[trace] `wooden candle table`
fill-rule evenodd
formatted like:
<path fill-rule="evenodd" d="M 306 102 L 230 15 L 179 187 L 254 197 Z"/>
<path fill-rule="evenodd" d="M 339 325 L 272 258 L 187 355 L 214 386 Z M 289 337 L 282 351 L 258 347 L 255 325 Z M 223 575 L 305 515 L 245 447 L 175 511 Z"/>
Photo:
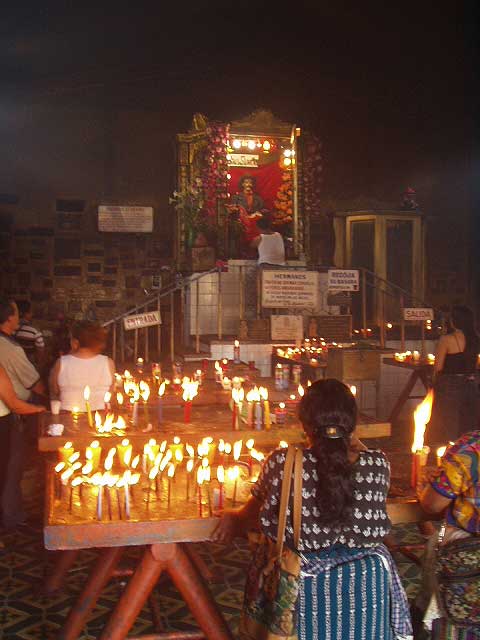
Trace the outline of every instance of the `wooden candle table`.
<path fill-rule="evenodd" d="M 64 550 L 62 571 L 70 566 L 75 557 L 75 550 L 98 547 L 103 549 L 59 637 L 63 640 L 73 640 L 79 636 L 101 592 L 114 572 L 126 546 L 145 546 L 144 554 L 101 635 L 102 640 L 120 640 L 125 638 L 163 571 L 168 573 L 189 607 L 205 637 L 214 640 L 222 640 L 232 638 L 228 627 L 218 609 L 186 543 L 209 540 L 217 520 L 211 514 L 211 488 L 201 487 L 201 497 L 193 474 L 187 479 L 186 471 L 169 479 L 165 473 L 160 478 L 157 491 L 144 475 L 142 484 L 130 488 L 130 519 L 126 520 L 124 495 L 119 496 L 115 488 L 103 494 L 101 515 L 98 510 L 98 489 L 92 485 L 84 486 L 81 497 L 79 487 L 73 488 L 73 500 L 70 496 L 70 487 L 64 487 L 61 494 L 58 479 L 49 471 L 47 478 L 46 515 L 44 530 L 45 547 L 51 550 Z M 235 491 L 236 502 L 244 501 L 249 493 L 251 484 L 246 473 Z M 225 486 L 225 505 L 231 507 L 234 487 L 232 481 Z M 153 637 L 168 637 L 168 633 Z"/>
<path fill-rule="evenodd" d="M 387 365 L 410 370 L 411 372 L 393 408 L 389 417 L 390 423 L 394 423 L 398 417 L 405 403 L 412 397 L 410 395 L 419 379 L 422 383 L 427 391 L 431 385 L 433 370 L 433 364 L 423 361 L 399 361 L 392 357 L 383 357 L 383 363 Z"/>

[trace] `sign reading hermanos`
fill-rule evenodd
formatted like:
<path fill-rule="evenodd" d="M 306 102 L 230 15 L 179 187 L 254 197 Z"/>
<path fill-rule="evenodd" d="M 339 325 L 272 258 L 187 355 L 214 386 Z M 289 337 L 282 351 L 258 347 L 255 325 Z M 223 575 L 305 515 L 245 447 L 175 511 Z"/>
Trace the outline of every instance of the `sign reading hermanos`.
<path fill-rule="evenodd" d="M 356 269 L 328 269 L 328 291 L 359 291 L 359 271 Z"/>
<path fill-rule="evenodd" d="M 434 318 L 433 308 L 404 308 L 403 311 L 405 320 L 416 321 L 420 321 L 431 320 L 435 319 Z"/>
<path fill-rule="evenodd" d="M 313 271 L 265 270 L 262 275 L 262 306 L 268 308 L 316 308 L 318 305 L 318 291 L 319 287 L 318 278 L 318 273 Z"/>
<path fill-rule="evenodd" d="M 153 232 L 153 208 L 140 206 L 118 206 L 102 205 L 98 207 L 98 223 L 99 231 L 104 232 L 143 233 Z"/>
<path fill-rule="evenodd" d="M 161 324 L 161 320 L 159 311 L 151 311 L 145 313 L 127 316 L 124 319 L 124 326 L 125 330 L 129 330 L 141 328 Z"/>

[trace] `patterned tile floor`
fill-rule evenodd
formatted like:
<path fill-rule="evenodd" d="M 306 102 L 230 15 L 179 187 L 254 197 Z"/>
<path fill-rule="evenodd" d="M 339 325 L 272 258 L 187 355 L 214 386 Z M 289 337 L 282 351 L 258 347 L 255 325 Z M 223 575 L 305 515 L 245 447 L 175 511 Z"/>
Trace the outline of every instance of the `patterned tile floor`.
<path fill-rule="evenodd" d="M 54 560 L 55 554 L 44 549 L 42 539 L 43 479 L 42 462 L 37 453 L 31 456 L 36 463 L 32 464 L 24 479 L 24 491 L 28 516 L 32 524 L 12 533 L 0 532 L 0 539 L 6 547 L 0 551 L 0 640 L 53 640 L 59 637 L 59 631 L 88 574 L 89 567 L 96 557 L 95 550 L 82 552 L 76 564 L 70 572 L 64 589 L 55 596 L 47 597 L 42 594 L 42 584 L 49 567 Z M 217 577 L 218 582 L 211 585 L 211 589 L 225 617 L 235 634 L 242 602 L 245 569 L 249 559 L 249 551 L 245 542 L 238 542 L 228 548 L 209 543 L 194 545 Z M 197 628 L 194 619 L 169 580 L 165 578 L 160 580 L 155 593 L 165 630 L 188 630 Z M 121 579 L 114 579 L 107 586 L 89 619 L 80 640 L 93 640 L 99 637 L 111 611 L 115 605 L 124 585 Z M 410 600 L 414 597 L 419 587 L 419 567 L 403 556 L 396 553 L 395 559 Z M 130 633 L 135 635 L 155 632 L 150 610 L 145 606 Z M 396 538 L 406 544 L 422 542 L 422 538 L 414 526 L 395 527 Z M 132 550 L 127 555 L 127 559 L 135 560 L 140 551 Z"/>

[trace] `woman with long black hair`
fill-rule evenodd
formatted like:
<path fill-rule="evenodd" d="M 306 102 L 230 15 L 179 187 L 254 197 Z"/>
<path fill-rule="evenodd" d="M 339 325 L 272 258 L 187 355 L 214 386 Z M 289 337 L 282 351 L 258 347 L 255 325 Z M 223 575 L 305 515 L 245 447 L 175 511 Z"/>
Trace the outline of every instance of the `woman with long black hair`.
<path fill-rule="evenodd" d="M 299 638 L 386 640 L 412 636 L 406 597 L 388 550 L 381 543 L 391 527 L 386 508 L 386 500 L 389 487 L 390 469 L 388 461 L 381 451 L 368 450 L 354 435 L 357 413 L 355 398 L 347 386 L 334 378 L 318 381 L 308 388 L 300 403 L 299 416 L 308 438 L 308 445 L 303 451 L 301 528 L 298 545 L 293 542 L 294 485 L 291 489 L 285 534 L 285 545 L 300 554 L 302 559 L 297 608 L 297 630 Z M 277 534 L 280 497 L 286 456 L 285 449 L 277 449 L 267 459 L 249 500 L 241 509 L 224 513 L 214 535 L 214 540 L 225 543 L 255 528 L 274 541 Z"/>
<path fill-rule="evenodd" d="M 480 351 L 480 338 L 476 331 L 474 313 L 468 306 L 457 305 L 452 308 L 451 319 L 452 331 L 440 338 L 436 348 L 434 371 L 434 400 L 431 419 L 427 427 L 427 437 L 429 445 L 445 444 L 449 441 L 454 441 L 463 434 L 478 429 L 480 409 L 478 386 L 479 380 L 476 372 L 478 355 Z"/>

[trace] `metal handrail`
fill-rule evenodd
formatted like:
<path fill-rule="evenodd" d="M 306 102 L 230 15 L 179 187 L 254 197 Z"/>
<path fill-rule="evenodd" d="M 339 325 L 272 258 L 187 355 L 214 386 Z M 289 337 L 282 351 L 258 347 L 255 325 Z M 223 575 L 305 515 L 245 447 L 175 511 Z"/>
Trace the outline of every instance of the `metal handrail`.
<path fill-rule="evenodd" d="M 106 327 L 144 308 L 150 304 L 177 291 L 182 290 L 190 286 L 191 284 L 210 274 L 215 273 L 221 270 L 221 267 L 216 267 L 208 271 L 203 272 L 191 277 L 187 283 L 184 279 L 166 287 L 156 294 L 141 303 L 104 323 L 102 326 Z"/>

